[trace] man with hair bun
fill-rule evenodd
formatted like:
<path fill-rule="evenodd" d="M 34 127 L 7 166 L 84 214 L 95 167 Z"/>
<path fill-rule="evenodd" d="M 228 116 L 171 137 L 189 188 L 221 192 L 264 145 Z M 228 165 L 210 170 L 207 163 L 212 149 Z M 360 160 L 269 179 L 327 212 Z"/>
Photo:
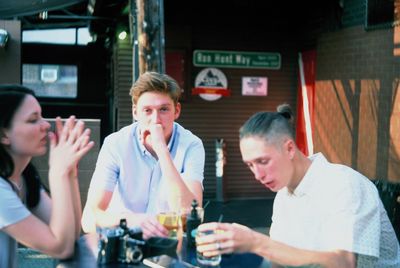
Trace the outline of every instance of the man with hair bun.
<path fill-rule="evenodd" d="M 272 191 L 277 192 L 274 202 L 270 236 L 264 235 L 239 224 L 217 223 L 207 223 L 200 226 L 198 230 L 224 230 L 197 240 L 198 250 L 207 256 L 236 252 L 253 252 L 271 261 L 273 267 L 290 266 L 335 267 L 339 268 L 350 267 L 400 267 L 400 259 L 399 243 L 375 186 L 368 178 L 347 166 L 331 163 L 320 153 L 307 157 L 299 150 L 295 143 L 292 123 L 293 119 L 292 112 L 288 105 L 280 105 L 277 112 L 259 112 L 250 117 L 240 129 L 240 148 L 243 160 L 253 173 L 256 180 Z"/>

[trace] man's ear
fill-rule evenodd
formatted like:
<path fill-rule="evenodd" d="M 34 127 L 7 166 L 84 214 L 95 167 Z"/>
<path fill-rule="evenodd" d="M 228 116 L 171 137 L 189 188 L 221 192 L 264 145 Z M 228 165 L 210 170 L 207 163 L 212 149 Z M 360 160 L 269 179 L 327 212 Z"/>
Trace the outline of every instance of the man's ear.
<path fill-rule="evenodd" d="M 295 153 L 296 149 L 296 145 L 294 141 L 291 139 L 287 139 L 285 142 L 285 149 L 288 154 L 289 158 L 292 159 L 294 158 Z"/>
<path fill-rule="evenodd" d="M 177 104 L 175 106 L 175 120 L 179 118 L 181 110 L 181 105 L 178 101 Z"/>
<path fill-rule="evenodd" d="M 134 104 L 132 104 L 132 114 L 133 118 L 137 121 L 137 106 Z"/>

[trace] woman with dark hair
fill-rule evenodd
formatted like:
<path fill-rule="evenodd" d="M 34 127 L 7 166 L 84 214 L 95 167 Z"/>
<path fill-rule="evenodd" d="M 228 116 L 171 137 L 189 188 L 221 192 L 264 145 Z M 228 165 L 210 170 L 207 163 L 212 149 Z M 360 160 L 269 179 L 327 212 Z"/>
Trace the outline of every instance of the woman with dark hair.
<path fill-rule="evenodd" d="M 17 267 L 16 251 L 18 242 L 56 258 L 65 258 L 72 255 L 75 241 L 80 235 L 81 204 L 78 185 L 77 172 L 77 165 L 81 158 L 92 148 L 94 143 L 90 139 L 90 129 L 84 129 L 84 123 L 72 116 L 63 125 L 59 116 L 56 120 L 56 133 L 49 132 L 50 124 L 42 118 L 40 105 L 31 90 L 17 85 L 0 85 L 0 250 L 0 267 Z M 52 197 L 50 198 L 41 183 L 37 172 L 30 162 L 32 157 L 45 154 L 47 150 L 47 138 L 50 142 L 49 167 L 49 186 Z"/>

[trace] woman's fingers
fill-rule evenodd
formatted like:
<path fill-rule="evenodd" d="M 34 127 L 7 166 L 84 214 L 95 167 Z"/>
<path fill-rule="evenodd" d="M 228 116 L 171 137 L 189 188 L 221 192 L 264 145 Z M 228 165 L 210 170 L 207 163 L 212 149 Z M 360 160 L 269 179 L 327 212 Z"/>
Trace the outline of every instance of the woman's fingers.
<path fill-rule="evenodd" d="M 90 133 L 91 133 L 90 129 L 85 129 L 86 130 L 82 132 L 83 127 L 84 128 L 84 124 L 82 123 L 73 130 L 70 136 L 71 137 L 69 142 L 73 145 L 74 150 L 79 150 L 83 148 L 87 145 L 90 140 Z"/>
<path fill-rule="evenodd" d="M 56 135 L 52 132 L 49 132 L 48 135 L 49 140 L 50 144 L 50 150 L 51 150 L 55 147 L 57 143 L 56 139 Z"/>
<path fill-rule="evenodd" d="M 79 120 L 75 122 L 70 126 L 69 141 L 71 144 L 75 144 L 77 140 L 81 137 L 85 126 L 83 121 L 81 120 Z"/>
<path fill-rule="evenodd" d="M 58 117 L 60 116 L 56 117 L 55 124 L 55 131 L 56 139 L 58 140 L 60 137 L 62 133 L 63 129 L 63 125 L 60 117 Z"/>
<path fill-rule="evenodd" d="M 78 161 L 93 147 L 95 143 L 92 141 L 91 141 L 86 145 L 84 146 L 86 147 L 81 148 L 77 153 L 77 160 L 75 161 Z"/>
<path fill-rule="evenodd" d="M 76 161 L 78 161 L 94 146 L 94 142 L 92 141 L 90 141 L 90 133 L 91 133 L 90 129 L 86 129 L 82 134 L 81 132 L 81 136 L 74 141 L 73 148 L 74 152 L 76 152 Z"/>
<path fill-rule="evenodd" d="M 63 127 L 60 117 L 56 117 L 56 129 L 58 133 L 59 138 L 59 142 L 63 143 L 66 142 L 75 146 L 75 150 L 85 146 L 89 141 L 86 136 L 90 136 L 90 130 L 85 128 L 85 123 L 81 120 L 76 120 L 75 116 L 70 116 L 65 122 Z"/>
<path fill-rule="evenodd" d="M 67 122 L 71 120 L 71 117 L 68 119 L 67 120 L 62 128 L 61 134 L 58 135 L 58 139 L 59 143 L 64 143 L 68 140 L 69 134 L 69 129 L 67 123 Z"/>
<path fill-rule="evenodd" d="M 58 159 L 62 157 L 67 168 L 74 167 L 85 154 L 94 146 L 94 142 L 90 141 L 90 129 L 85 129 L 85 123 L 81 120 L 76 120 L 75 116 L 70 116 L 67 120 L 66 118 L 64 125 L 59 117 L 56 118 L 56 130 L 58 134 L 58 142 L 55 133 L 49 133 L 50 142 L 51 150 L 56 157 L 54 160 Z"/>
<path fill-rule="evenodd" d="M 90 139 L 90 131 L 91 133 L 90 129 L 86 129 L 82 136 L 81 135 L 78 149 L 82 149 L 89 143 Z"/>

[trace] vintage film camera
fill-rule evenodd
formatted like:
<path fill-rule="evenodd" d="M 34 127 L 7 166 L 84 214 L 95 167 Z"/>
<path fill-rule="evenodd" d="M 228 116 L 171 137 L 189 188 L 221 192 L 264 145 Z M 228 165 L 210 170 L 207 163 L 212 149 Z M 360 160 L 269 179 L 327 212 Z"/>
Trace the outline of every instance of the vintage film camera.
<path fill-rule="evenodd" d="M 98 244 L 98 258 L 97 260 L 98 264 L 114 263 L 137 264 L 144 258 L 143 249 L 146 243 L 142 240 L 142 234 L 140 230 L 134 229 L 130 229 L 127 227 L 127 223 L 125 219 L 121 219 L 119 227 L 113 228 L 103 228 L 98 232 L 100 237 Z"/>

